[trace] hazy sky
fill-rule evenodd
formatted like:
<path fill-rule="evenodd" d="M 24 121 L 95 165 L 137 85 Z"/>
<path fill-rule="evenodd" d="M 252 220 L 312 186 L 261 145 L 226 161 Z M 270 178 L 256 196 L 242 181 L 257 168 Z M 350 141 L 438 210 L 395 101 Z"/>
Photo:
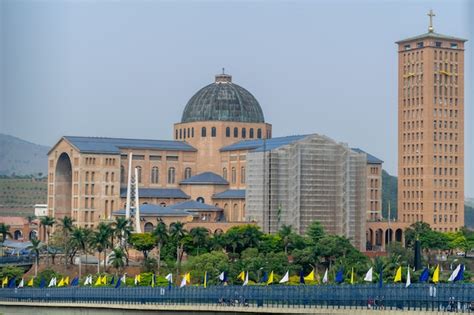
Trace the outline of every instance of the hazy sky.
<path fill-rule="evenodd" d="M 63 135 L 72 135 L 172 139 L 172 124 L 179 121 L 186 102 L 198 89 L 211 82 L 223 66 L 233 77 L 234 82 L 248 89 L 259 101 L 264 111 L 266 121 L 273 124 L 274 136 L 313 133 L 320 133 L 365 150 L 384 160 L 384 169 L 396 175 L 397 161 L 397 48 L 394 41 L 427 32 L 428 22 L 427 11 L 432 8 L 435 12 L 434 26 L 436 32 L 471 39 L 466 45 L 465 114 L 466 195 L 474 197 L 474 170 L 472 66 L 473 16 L 474 4 L 465 1 L 245 1 L 42 1 L 0 0 L 0 56 L 1 75 L 0 132 L 14 135 L 39 144 L 52 145 Z"/>

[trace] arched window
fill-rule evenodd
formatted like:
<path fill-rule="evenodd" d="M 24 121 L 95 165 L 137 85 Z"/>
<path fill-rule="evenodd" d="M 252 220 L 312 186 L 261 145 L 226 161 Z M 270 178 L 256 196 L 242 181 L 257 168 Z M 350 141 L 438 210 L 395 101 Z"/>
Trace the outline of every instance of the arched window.
<path fill-rule="evenodd" d="M 205 203 L 205 199 L 202 197 L 198 197 L 196 200 L 196 201 L 201 203 Z"/>
<path fill-rule="evenodd" d="M 152 168 L 151 177 L 151 183 L 155 184 L 159 183 L 159 171 L 158 166 L 157 168 L 156 166 Z"/>
<path fill-rule="evenodd" d="M 230 137 L 230 127 L 227 127 L 226 130 L 226 137 Z"/>
<path fill-rule="evenodd" d="M 174 184 L 175 182 L 175 169 L 174 167 L 170 167 L 168 170 L 168 184 Z"/>
<path fill-rule="evenodd" d="M 254 129 L 252 128 L 250 128 L 249 133 L 249 138 L 254 138 Z"/>
<path fill-rule="evenodd" d="M 183 138 L 186 139 L 186 129 L 187 128 L 183 129 Z"/>
<path fill-rule="evenodd" d="M 187 179 L 191 177 L 191 168 L 189 167 L 188 166 L 185 170 L 184 174 L 184 178 Z"/>
<path fill-rule="evenodd" d="M 125 183 L 125 169 L 123 165 L 120 168 L 120 179 L 121 183 Z"/>
<path fill-rule="evenodd" d="M 238 136 L 238 129 L 236 126 L 234 129 L 234 138 L 237 138 Z"/>
<path fill-rule="evenodd" d="M 139 166 L 136 167 L 137 171 L 137 179 L 136 179 L 138 183 L 142 183 L 142 168 Z"/>
<path fill-rule="evenodd" d="M 236 171 L 235 167 L 232 167 L 232 171 L 230 172 L 232 172 L 231 177 L 232 175 L 231 179 L 233 185 L 234 184 L 236 183 Z"/>
<path fill-rule="evenodd" d="M 190 128 L 187 128 L 187 137 L 190 138 L 191 137 Z"/>
<path fill-rule="evenodd" d="M 246 128 L 242 128 L 242 138 L 246 138 Z"/>
<path fill-rule="evenodd" d="M 182 139 L 182 129 L 180 129 L 179 132 L 179 138 Z"/>
<path fill-rule="evenodd" d="M 178 130 L 175 130 L 175 139 L 178 139 Z"/>
<path fill-rule="evenodd" d="M 257 131 L 257 138 L 260 139 L 262 138 L 262 130 L 259 128 Z"/>
<path fill-rule="evenodd" d="M 212 127 L 211 130 L 211 137 L 216 137 L 216 127 Z"/>
<path fill-rule="evenodd" d="M 227 168 L 223 168 L 223 177 L 226 181 L 227 179 Z"/>
<path fill-rule="evenodd" d="M 145 223 L 144 227 L 144 231 L 145 233 L 149 233 L 153 232 L 154 227 L 152 223 L 150 222 L 146 222 L 148 223 Z"/>
<path fill-rule="evenodd" d="M 191 137 L 194 137 L 194 127 L 192 127 L 191 130 Z"/>
<path fill-rule="evenodd" d="M 241 171 L 240 178 L 241 176 L 240 180 L 241 178 L 240 182 L 243 184 L 245 184 L 245 175 L 246 177 L 245 171 L 245 167 L 241 167 Z"/>
<path fill-rule="evenodd" d="M 201 132 L 201 137 L 206 137 L 206 127 L 202 127 Z"/>
<path fill-rule="evenodd" d="M 237 221 L 238 219 L 238 204 L 235 203 L 233 206 L 232 217 L 232 221 Z"/>

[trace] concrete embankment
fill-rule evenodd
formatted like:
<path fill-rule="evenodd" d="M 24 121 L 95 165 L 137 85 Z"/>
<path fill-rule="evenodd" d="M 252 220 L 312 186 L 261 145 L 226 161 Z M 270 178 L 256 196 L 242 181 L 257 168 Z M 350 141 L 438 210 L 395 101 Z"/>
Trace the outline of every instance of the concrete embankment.
<path fill-rule="evenodd" d="M 362 315 L 366 314 L 377 315 L 408 315 L 423 314 L 430 315 L 441 314 L 441 312 L 397 310 L 386 310 L 352 309 L 300 308 L 283 308 L 231 307 L 212 305 L 167 305 L 145 304 L 120 304 L 68 303 L 10 302 L 1 301 L 0 304 L 0 313 L 7 315 L 13 314 L 20 315 L 51 315 L 62 314 L 66 315 L 87 314 L 111 315 L 150 314 L 174 315 L 187 314 L 198 314 L 202 315 L 221 314 L 335 314 Z"/>

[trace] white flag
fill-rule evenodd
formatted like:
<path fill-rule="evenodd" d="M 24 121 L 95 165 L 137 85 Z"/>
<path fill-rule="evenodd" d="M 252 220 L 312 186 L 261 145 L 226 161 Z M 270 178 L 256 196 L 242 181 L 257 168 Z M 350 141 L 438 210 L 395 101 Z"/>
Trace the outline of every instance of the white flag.
<path fill-rule="evenodd" d="M 125 286 L 126 282 L 126 274 L 123 274 L 122 278 L 121 279 L 121 284 L 122 282 Z"/>
<path fill-rule="evenodd" d="M 225 277 L 225 272 L 222 272 L 218 277 L 220 281 L 224 281 Z"/>
<path fill-rule="evenodd" d="M 289 281 L 289 271 L 287 271 L 283 278 L 278 282 L 280 283 L 285 283 Z"/>
<path fill-rule="evenodd" d="M 167 281 L 168 279 L 168 282 L 172 283 L 173 282 L 173 278 L 172 273 L 169 273 L 165 278 Z"/>
<path fill-rule="evenodd" d="M 328 283 L 328 269 L 326 269 L 325 274 L 324 274 L 322 282 L 324 283 Z"/>
<path fill-rule="evenodd" d="M 23 288 L 24 286 L 24 280 L 22 277 L 20 284 L 19 282 L 18 288 Z"/>
<path fill-rule="evenodd" d="M 448 280 L 450 282 L 454 281 L 455 279 L 458 275 L 460 271 L 461 267 L 460 263 L 455 269 L 450 276 Z"/>
<path fill-rule="evenodd" d="M 364 281 L 368 282 L 372 282 L 373 280 L 373 268 L 371 267 L 368 271 L 365 276 Z"/>
<path fill-rule="evenodd" d="M 245 281 L 244 279 L 243 286 L 249 285 L 248 284 L 249 278 L 248 271 L 245 276 Z"/>
<path fill-rule="evenodd" d="M 84 282 L 85 287 L 87 285 L 91 285 L 92 283 L 92 276 L 90 275 L 88 276 L 87 276 Z"/>
<path fill-rule="evenodd" d="M 411 284 L 410 269 L 408 265 L 407 272 L 406 287 L 409 287 Z"/>
<path fill-rule="evenodd" d="M 181 288 L 185 286 L 186 286 L 187 283 L 186 278 L 187 277 L 183 277 L 181 282 L 180 287 Z"/>
<path fill-rule="evenodd" d="M 53 277 L 50 281 L 49 285 L 47 286 L 50 287 L 56 286 L 56 277 Z"/>

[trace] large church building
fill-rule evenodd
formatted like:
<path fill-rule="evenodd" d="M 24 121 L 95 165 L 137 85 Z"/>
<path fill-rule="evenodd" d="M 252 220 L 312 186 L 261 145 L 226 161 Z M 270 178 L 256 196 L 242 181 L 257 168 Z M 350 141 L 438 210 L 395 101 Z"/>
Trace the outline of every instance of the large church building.
<path fill-rule="evenodd" d="M 151 231 L 160 220 L 168 224 L 177 221 L 185 222 L 188 230 L 197 226 L 203 226 L 213 233 L 226 230 L 232 226 L 249 223 L 258 225 L 266 232 L 276 232 L 282 224 L 290 225 L 302 234 L 313 220 L 319 220 L 329 232 L 349 237 L 358 248 L 365 249 L 365 218 L 379 218 L 381 213 L 381 161 L 359 149 L 352 149 L 346 144 L 337 142 L 323 135 L 313 134 L 272 138 L 272 125 L 266 122 L 261 106 L 251 93 L 233 82 L 229 74 L 220 74 L 215 76 L 215 82 L 204 87 L 191 97 L 184 110 L 181 121 L 173 126 L 174 140 L 153 140 L 65 136 L 49 151 L 48 192 L 48 212 L 56 218 L 71 216 L 76 225 L 93 228 L 100 222 L 112 220 L 114 216 L 125 216 L 128 176 L 132 175 L 138 184 L 141 231 Z M 128 174 L 130 156 L 133 173 Z"/>

